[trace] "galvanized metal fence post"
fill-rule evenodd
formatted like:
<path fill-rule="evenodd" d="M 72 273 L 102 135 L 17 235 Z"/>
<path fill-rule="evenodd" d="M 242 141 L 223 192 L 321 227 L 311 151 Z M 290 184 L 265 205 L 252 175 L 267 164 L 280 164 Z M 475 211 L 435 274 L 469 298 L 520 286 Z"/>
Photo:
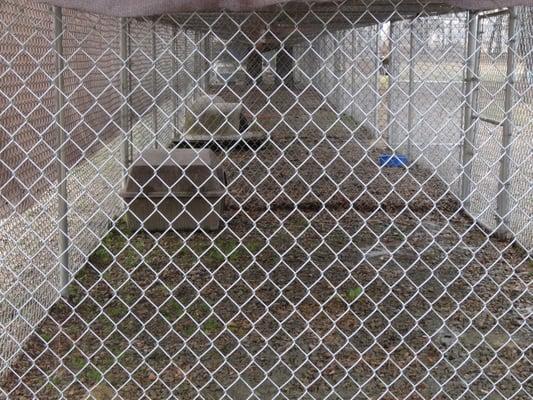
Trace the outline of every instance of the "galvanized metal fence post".
<path fill-rule="evenodd" d="M 395 23 L 390 21 L 389 37 L 388 40 L 387 52 L 388 62 L 383 64 L 383 68 L 385 71 L 387 78 L 387 97 L 386 106 L 387 110 L 386 129 L 383 130 L 384 134 L 384 140 L 387 145 L 392 148 L 391 142 L 392 138 L 392 122 L 394 118 L 392 111 L 392 90 L 396 88 L 395 81 L 393 82 L 393 75 L 395 75 L 397 71 L 396 70 L 392 71 L 392 67 L 395 58 L 394 55 L 396 48 L 394 45 L 394 33 Z"/>
<path fill-rule="evenodd" d="M 157 54 L 156 27 L 156 23 L 154 20 L 151 27 L 152 37 L 152 59 L 153 67 L 152 72 L 153 106 L 152 110 L 153 128 L 153 133 L 155 137 L 154 148 L 159 148 L 158 131 L 158 97 L 157 62 Z"/>
<path fill-rule="evenodd" d="M 202 44 L 200 38 L 200 33 L 196 31 L 194 33 L 194 38 L 193 61 L 193 75 L 196 82 L 195 86 L 194 95 L 195 99 L 199 97 L 203 84 L 201 77 L 202 64 L 200 55 L 201 51 Z"/>
<path fill-rule="evenodd" d="M 130 132 L 129 161 L 133 160 L 134 142 L 135 138 L 133 132 L 133 122 L 134 118 L 131 107 L 133 103 L 132 93 L 132 81 L 131 77 L 134 76 L 133 69 L 133 64 L 131 56 L 132 54 L 131 25 L 132 26 L 131 20 L 128 20 L 127 29 L 127 47 L 128 61 L 126 64 L 128 68 L 128 99 L 127 103 L 128 107 L 128 128 Z"/>
<path fill-rule="evenodd" d="M 207 90 L 209 88 L 211 84 L 210 78 L 211 73 L 210 72 L 210 65 L 212 62 L 212 56 L 211 52 L 212 52 L 211 42 L 212 38 L 211 34 L 207 34 L 204 39 L 205 43 L 204 42 L 204 46 L 206 61 L 206 69 L 205 82 Z"/>
<path fill-rule="evenodd" d="M 511 237 L 512 233 L 509 227 L 510 196 L 511 156 L 511 149 L 513 132 L 512 113 L 515 85 L 515 57 L 517 48 L 516 27 L 516 21 L 517 17 L 515 8 L 510 8 L 509 13 L 508 36 L 506 76 L 505 92 L 504 97 L 504 113 L 502 143 L 502 153 L 500 159 L 500 163 L 497 202 L 496 217 L 499 225 L 497 229 L 497 235 L 504 237 Z"/>
<path fill-rule="evenodd" d="M 476 118 L 479 83 L 479 76 L 480 42 L 479 17 L 478 13 L 469 11 L 468 16 L 468 29 L 466 41 L 466 65 L 464 91 L 465 98 L 464 109 L 464 117 L 463 126 L 464 134 L 462 146 L 462 167 L 461 188 L 460 197 L 463 203 L 463 207 L 467 208 L 470 204 L 470 197 L 472 190 L 472 164 L 474 155 L 475 141 L 477 123 Z"/>
<path fill-rule="evenodd" d="M 407 153 L 410 159 L 412 158 L 412 141 L 414 110 L 414 105 L 413 98 L 414 90 L 415 68 L 415 41 L 414 26 L 416 17 L 409 21 L 409 68 L 408 107 L 407 135 Z"/>
<path fill-rule="evenodd" d="M 375 59 L 374 68 L 374 87 L 375 91 L 374 100 L 374 128 L 375 132 L 379 132 L 379 117 L 380 93 L 380 69 L 379 46 L 380 40 L 379 38 L 380 34 L 380 30 L 381 24 L 376 24 L 376 34 L 374 45 L 374 53 Z"/>
<path fill-rule="evenodd" d="M 171 67 L 174 74 L 173 85 L 171 94 L 174 100 L 173 104 L 174 106 L 173 130 L 174 132 L 173 137 L 175 141 L 179 139 L 178 131 L 179 117 L 179 70 L 178 59 L 177 38 L 178 32 L 177 28 L 174 24 L 172 27 L 172 40 L 171 44 L 172 50 Z"/>
<path fill-rule="evenodd" d="M 68 296 L 67 285 L 70 279 L 69 260 L 69 256 L 68 252 L 69 246 L 68 213 L 68 196 L 67 177 L 66 154 L 66 146 L 67 136 L 65 130 L 65 124 L 64 107 L 66 101 L 64 91 L 64 71 L 65 67 L 63 43 L 63 16 L 61 7 L 53 6 L 54 24 L 54 37 L 55 63 L 56 73 L 54 78 L 56 110 L 55 120 L 57 131 L 57 138 L 56 161 L 57 174 L 58 220 L 59 237 L 58 244 L 58 252 L 60 272 L 60 281 L 61 295 L 64 297 Z"/>
<path fill-rule="evenodd" d="M 120 112 L 121 135 L 123 139 L 121 150 L 121 161 L 126 171 L 128 169 L 130 161 L 130 151 L 131 141 L 129 129 L 129 92 L 129 81 L 128 60 L 129 56 L 128 51 L 128 22 L 127 18 L 120 18 L 120 55 L 122 63 L 122 67 L 120 73 L 120 83 L 122 99 L 122 106 Z"/>

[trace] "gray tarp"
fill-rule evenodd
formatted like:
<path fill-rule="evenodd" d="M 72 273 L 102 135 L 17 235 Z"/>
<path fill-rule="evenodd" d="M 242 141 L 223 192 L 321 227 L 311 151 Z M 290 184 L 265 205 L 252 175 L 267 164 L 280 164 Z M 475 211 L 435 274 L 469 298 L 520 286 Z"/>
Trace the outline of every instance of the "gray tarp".
<path fill-rule="evenodd" d="M 196 11 L 216 11 L 220 10 L 237 11 L 259 10 L 277 4 L 290 3 L 286 0 L 39 0 L 40 2 L 63 7 L 76 9 L 100 14 L 116 16 L 135 17 Z M 464 9 L 490 9 L 522 5 L 533 5 L 533 0 L 425 0 L 436 5 L 441 3 L 443 10 L 453 7 Z M 387 6 L 394 11 L 393 3 L 409 4 L 413 8 L 422 9 L 423 0 L 401 0 L 383 2 L 379 1 L 370 2 L 362 0 L 350 0 L 342 3 L 342 7 L 359 6 L 381 3 L 380 7 Z M 316 0 L 315 3 L 330 3 L 335 7 L 337 2 L 329 0 Z"/>

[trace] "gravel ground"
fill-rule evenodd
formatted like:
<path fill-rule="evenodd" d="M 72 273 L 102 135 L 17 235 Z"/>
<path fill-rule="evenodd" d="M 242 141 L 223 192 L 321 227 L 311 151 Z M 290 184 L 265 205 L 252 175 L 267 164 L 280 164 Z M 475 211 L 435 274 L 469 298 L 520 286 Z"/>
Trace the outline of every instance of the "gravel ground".
<path fill-rule="evenodd" d="M 490 238 L 460 211 L 459 204 L 442 181 L 423 168 L 379 169 L 373 162 L 385 148 L 349 117 L 339 116 L 312 90 L 303 91 L 296 97 L 283 90 L 273 93 L 236 87 L 219 94 L 229 100 L 242 96 L 250 112 L 258 116 L 255 126 L 271 132 L 270 139 L 254 150 L 229 150 L 220 156 L 228 175 L 229 193 L 223 230 L 212 234 L 171 232 L 160 235 L 131 231 L 119 220 L 69 288 L 70 300 L 56 303 L 25 346 L 25 350 L 0 382 L 0 387 L 14 399 L 96 398 L 263 399 L 455 398 L 526 399 L 533 394 L 531 379 L 531 294 L 526 284 L 531 280 L 531 260 L 526 253 L 507 242 Z"/>

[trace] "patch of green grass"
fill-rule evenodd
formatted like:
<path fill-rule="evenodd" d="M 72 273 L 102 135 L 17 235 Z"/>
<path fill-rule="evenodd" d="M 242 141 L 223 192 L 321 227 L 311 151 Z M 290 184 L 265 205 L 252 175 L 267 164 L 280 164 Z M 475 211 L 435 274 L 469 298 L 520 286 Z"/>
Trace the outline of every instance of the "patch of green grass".
<path fill-rule="evenodd" d="M 69 285 L 67 289 L 67 294 L 70 300 L 73 304 L 77 304 L 81 302 L 81 300 L 84 296 L 84 290 L 76 283 L 72 283 L 74 284 Z"/>
<path fill-rule="evenodd" d="M 64 378 L 58 374 L 54 374 L 51 378 L 51 383 L 54 385 L 59 388 L 63 387 L 63 384 Z"/>
<path fill-rule="evenodd" d="M 286 221 L 286 229 L 292 234 L 298 234 L 304 231 L 311 225 L 311 221 L 304 216 L 300 214 L 292 214 Z"/>
<path fill-rule="evenodd" d="M 284 230 L 279 230 L 279 231 L 275 233 L 272 237 L 270 241 L 270 244 L 274 246 L 276 248 L 284 249 L 289 247 L 293 244 L 295 240 L 293 235 L 288 232 Z"/>
<path fill-rule="evenodd" d="M 114 320 L 117 321 L 123 318 L 128 312 L 128 307 L 122 303 L 117 301 L 109 305 L 105 308 L 105 313 Z"/>
<path fill-rule="evenodd" d="M 192 315 L 197 318 L 202 319 L 206 317 L 210 312 L 211 308 L 207 303 L 203 302 L 197 302 L 191 307 L 190 311 L 191 315 Z"/>
<path fill-rule="evenodd" d="M 108 368 L 115 363 L 115 358 L 123 354 L 125 350 L 128 346 L 127 340 L 123 338 L 121 334 L 115 333 L 113 338 L 107 340 L 105 345 L 107 350 L 110 351 L 113 356 L 110 363 L 109 362 Z"/>
<path fill-rule="evenodd" d="M 139 363 L 139 355 L 134 353 L 132 350 L 127 350 L 121 354 L 118 359 L 118 363 L 124 368 L 129 371 L 131 371 L 138 367 Z"/>
<path fill-rule="evenodd" d="M 256 240 L 252 240 L 245 243 L 245 245 L 250 253 L 255 255 L 261 251 L 264 247 L 265 246 L 263 242 Z"/>
<path fill-rule="evenodd" d="M 182 249 L 178 251 L 175 257 L 176 262 L 180 263 L 189 264 L 193 263 L 197 257 L 192 251 L 192 250 L 187 247 L 183 247 Z"/>
<path fill-rule="evenodd" d="M 237 254 L 239 250 L 238 249 L 240 242 L 232 238 L 223 238 L 215 241 L 215 245 L 206 253 L 207 261 L 212 264 L 219 265 L 228 260 L 232 263 L 237 260 L 243 255 Z"/>
<path fill-rule="evenodd" d="M 102 375 L 101 372 L 97 369 L 91 366 L 89 366 L 82 371 L 81 374 L 82 379 L 87 381 L 91 383 L 89 384 L 94 384 L 98 382 L 102 379 Z"/>
<path fill-rule="evenodd" d="M 345 294 L 345 297 L 348 302 L 352 302 L 356 300 L 363 292 L 363 289 L 360 287 L 352 287 L 354 288 L 350 288 Z"/>
<path fill-rule="evenodd" d="M 116 359 L 111 353 L 111 348 L 106 346 L 104 351 L 104 349 L 99 351 L 91 357 L 91 364 L 100 371 L 104 374 L 115 364 Z"/>
<path fill-rule="evenodd" d="M 196 254 L 201 254 L 210 247 L 211 243 L 211 238 L 210 238 L 204 234 L 198 234 L 200 235 L 195 235 L 191 238 L 187 240 L 186 244 L 188 248 L 189 248 Z"/>
<path fill-rule="evenodd" d="M 218 333 L 222 329 L 222 325 L 217 319 L 213 318 L 209 318 L 202 326 L 203 331 L 207 334 L 209 335 Z"/>
<path fill-rule="evenodd" d="M 134 316 L 129 316 L 124 319 L 118 324 L 118 328 L 121 333 L 127 337 L 132 337 L 136 335 L 142 327 L 140 323 L 138 321 Z"/>
<path fill-rule="evenodd" d="M 54 335 L 48 332 L 44 332 L 42 331 L 38 333 L 38 336 L 44 341 L 48 343 L 49 342 L 53 339 Z"/>
<path fill-rule="evenodd" d="M 139 265 L 141 258 L 140 254 L 132 247 L 130 246 L 126 248 L 118 255 L 117 259 L 122 267 L 127 270 L 130 270 L 134 268 Z"/>
<path fill-rule="evenodd" d="M 118 295 L 122 301 L 123 302 L 130 306 L 134 304 L 139 298 L 142 294 L 142 293 L 133 283 L 129 282 L 126 283 L 126 284 L 122 286 L 120 290 L 118 291 Z"/>
<path fill-rule="evenodd" d="M 89 260 L 93 265 L 98 266 L 100 267 L 110 265 L 113 260 L 113 256 L 105 247 L 101 246 L 100 246 L 93 252 L 89 258 Z"/>
<path fill-rule="evenodd" d="M 173 329 L 176 333 L 185 338 L 190 337 L 196 332 L 198 328 L 198 324 L 193 321 L 189 316 L 185 315 L 173 323 Z"/>
<path fill-rule="evenodd" d="M 243 336 L 248 332 L 250 328 L 247 322 L 245 321 L 233 321 L 228 324 L 228 329 L 234 334 L 239 337 Z"/>
<path fill-rule="evenodd" d="M 105 246 L 115 254 L 119 251 L 124 247 L 125 247 L 127 243 L 127 239 L 119 230 L 113 229 L 106 236 L 102 241 Z"/>
<path fill-rule="evenodd" d="M 196 330 L 196 326 L 192 324 L 187 324 L 181 330 L 184 335 L 188 337 L 192 336 Z"/>
<path fill-rule="evenodd" d="M 145 234 L 140 234 L 133 237 L 130 241 L 131 245 L 141 254 L 145 254 L 146 253 L 152 248 L 153 244 L 152 240 L 149 238 L 147 238 Z"/>
<path fill-rule="evenodd" d="M 193 304 L 187 309 L 187 313 L 198 325 L 202 321 L 209 317 L 212 311 L 211 307 L 206 303 L 202 301 L 198 301 Z"/>
<path fill-rule="evenodd" d="M 114 223 L 115 228 L 121 232 L 126 236 L 131 236 L 133 232 L 132 231 L 129 227 L 127 216 L 123 216 Z"/>
<path fill-rule="evenodd" d="M 179 236 L 174 232 L 170 231 L 163 234 L 158 240 L 158 245 L 166 250 L 170 255 L 175 254 L 178 250 L 182 248 L 183 242 Z"/>
<path fill-rule="evenodd" d="M 217 247 L 227 256 L 228 255 L 239 246 L 240 242 L 238 240 L 231 238 L 225 238 L 227 239 L 222 239 L 218 240 L 215 242 Z"/>
<path fill-rule="evenodd" d="M 237 266 L 240 264 L 242 264 L 245 260 L 250 258 L 250 255 L 248 249 L 244 246 L 239 246 L 228 258 L 228 260 L 232 265 Z"/>
<path fill-rule="evenodd" d="M 218 265 L 222 264 L 226 259 L 226 257 L 220 250 L 216 248 L 211 248 L 206 254 L 206 256 L 208 260 L 208 262 L 213 264 Z"/>
<path fill-rule="evenodd" d="M 67 366 L 69 369 L 78 371 L 81 370 L 87 365 L 88 361 L 84 356 L 78 353 L 74 353 L 69 356 L 66 362 Z"/>
<path fill-rule="evenodd" d="M 164 304 L 164 305 L 160 307 L 160 311 L 163 316 L 169 321 L 172 322 L 178 319 L 183 313 L 183 308 L 176 300 L 172 299 L 168 301 Z"/>
<path fill-rule="evenodd" d="M 106 269 L 103 273 L 99 279 L 103 280 L 109 286 L 116 290 L 126 281 L 130 278 L 128 274 L 125 270 L 123 270 L 121 266 L 117 264 L 114 264 Z"/>
<path fill-rule="evenodd" d="M 168 254 L 159 246 L 154 246 L 148 253 L 145 257 L 145 263 L 151 267 L 155 267 L 168 264 L 170 261 Z"/>
<path fill-rule="evenodd" d="M 91 328 L 92 332 L 99 336 L 101 338 L 107 337 L 109 335 L 115 330 L 115 325 L 109 318 L 102 314 L 91 324 Z"/>
<path fill-rule="evenodd" d="M 63 327 L 63 331 L 72 339 L 74 339 L 78 338 L 81 334 L 84 328 L 83 328 L 82 324 L 76 323 L 68 323 L 70 324 L 65 324 Z"/>

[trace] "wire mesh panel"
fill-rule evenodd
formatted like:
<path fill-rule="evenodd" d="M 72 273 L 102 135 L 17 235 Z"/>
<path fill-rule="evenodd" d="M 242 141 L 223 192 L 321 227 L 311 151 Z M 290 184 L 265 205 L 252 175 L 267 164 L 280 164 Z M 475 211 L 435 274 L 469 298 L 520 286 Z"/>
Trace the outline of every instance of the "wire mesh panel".
<path fill-rule="evenodd" d="M 418 162 L 436 170 L 441 178 L 452 187 L 457 187 L 462 167 L 460 159 L 463 130 L 461 118 L 464 101 L 463 88 L 463 77 L 465 70 L 466 13 L 460 13 L 393 23 L 387 49 L 390 53 L 391 72 L 388 78 L 390 97 L 389 101 L 390 115 L 389 141 L 392 146 L 407 154 Z"/>
<path fill-rule="evenodd" d="M 204 12 L 137 18 L 114 18 L 8 0 L 0 3 L 0 96 L 2 100 L 0 141 L 1 394 L 4 398 L 79 399 L 145 398 L 156 399 L 285 399 L 530 398 L 531 294 L 530 152 L 531 132 L 531 8 L 485 14 L 458 12 L 433 2 L 349 2 L 330 5 L 303 3 L 275 6 L 252 12 Z"/>
<path fill-rule="evenodd" d="M 532 242 L 529 226 L 532 213 L 528 193 L 532 179 L 531 172 L 525 166 L 530 155 L 531 125 L 527 120 L 531 113 L 531 95 L 528 91 L 526 59 L 531 55 L 531 34 L 524 25 L 509 36 L 509 14 L 504 13 L 483 18 L 481 24 L 479 73 L 480 77 L 479 92 L 479 108 L 480 120 L 476 138 L 476 150 L 477 156 L 473 166 L 473 172 L 477 187 L 472 197 L 472 212 L 486 224 L 492 228 L 501 224 L 506 225 L 517 235 L 520 240 L 530 246 Z M 498 215 L 497 197 L 509 192 L 510 199 L 509 210 L 503 221 Z M 507 178 L 501 176 L 502 154 L 513 153 Z M 514 104 L 507 117 L 505 102 L 507 84 L 512 86 L 508 94 Z M 509 55 L 514 56 L 517 68 L 510 73 L 507 66 Z M 506 145 L 504 123 L 508 117 L 509 127 L 512 132 Z M 518 46 L 530 49 L 523 51 L 521 56 L 518 52 Z M 509 49 L 508 44 L 510 40 L 514 41 L 514 49 Z M 505 188 L 501 185 L 507 182 L 509 187 Z"/>

